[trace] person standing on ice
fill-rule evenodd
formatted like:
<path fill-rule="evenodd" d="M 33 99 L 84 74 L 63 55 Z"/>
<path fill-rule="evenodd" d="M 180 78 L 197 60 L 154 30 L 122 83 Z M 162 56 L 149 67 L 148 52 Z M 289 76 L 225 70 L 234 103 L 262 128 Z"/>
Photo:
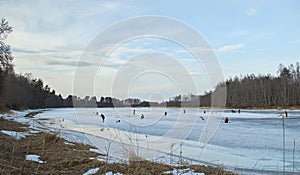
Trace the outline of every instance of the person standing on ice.
<path fill-rule="evenodd" d="M 288 117 L 288 112 L 286 110 L 284 111 L 285 117 Z"/>
<path fill-rule="evenodd" d="M 226 117 L 224 122 L 227 123 L 229 122 L 229 118 L 227 117 Z"/>
<path fill-rule="evenodd" d="M 142 113 L 141 118 L 142 119 L 144 119 L 144 115 Z"/>
<path fill-rule="evenodd" d="M 101 112 L 101 117 L 103 121 L 104 124 L 105 118 L 105 117 Z"/>
<path fill-rule="evenodd" d="M 135 115 L 135 110 L 133 110 L 133 115 Z"/>
<path fill-rule="evenodd" d="M 164 115 L 167 116 L 167 112 L 165 112 Z"/>

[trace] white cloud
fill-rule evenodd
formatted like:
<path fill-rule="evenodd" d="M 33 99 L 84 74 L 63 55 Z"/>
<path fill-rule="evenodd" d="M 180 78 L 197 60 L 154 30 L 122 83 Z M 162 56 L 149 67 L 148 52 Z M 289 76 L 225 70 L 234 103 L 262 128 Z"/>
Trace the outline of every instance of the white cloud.
<path fill-rule="evenodd" d="M 121 1 L 104 1 L 92 0 L 87 2 L 83 2 L 79 0 L 70 1 L 46 0 L 43 1 L 29 0 L 27 1 L 0 1 L 0 16 L 6 18 L 9 23 L 13 28 L 13 32 L 8 37 L 7 42 L 13 49 L 15 69 L 16 73 L 22 73 L 31 72 L 36 78 L 41 78 L 58 92 L 66 96 L 72 92 L 72 82 L 75 70 L 75 65 L 83 67 L 99 66 L 83 60 L 77 64 L 78 59 L 89 42 L 98 32 L 112 23 L 124 18 L 128 17 L 131 11 L 135 11 L 133 7 Z M 115 62 L 111 64 L 107 63 L 108 66 L 117 66 Z"/>
<path fill-rule="evenodd" d="M 262 11 L 261 8 L 257 7 L 250 7 L 245 11 L 247 12 L 245 12 L 247 16 L 253 16 L 258 14 Z"/>
<path fill-rule="evenodd" d="M 238 50 L 244 47 L 244 44 L 242 43 L 238 43 L 240 44 L 235 44 L 223 46 L 217 49 L 218 52 L 230 52 Z"/>
<path fill-rule="evenodd" d="M 178 82 L 183 82 L 189 77 L 201 77 L 206 74 L 201 73 L 201 65 L 193 55 L 186 50 L 178 43 L 162 38 L 151 38 L 151 36 L 145 36 L 145 40 L 131 44 L 122 43 L 123 45 L 111 51 L 112 52 L 102 65 L 98 57 L 93 55 L 104 51 L 115 46 L 114 39 L 119 36 L 111 36 L 111 40 L 107 41 L 100 40 L 99 42 L 112 42 L 107 48 L 99 48 L 92 54 L 90 59 L 79 59 L 86 46 L 99 32 L 115 22 L 127 17 L 134 12 L 134 15 L 138 15 L 137 12 L 140 8 L 131 7 L 128 3 L 107 1 L 90 1 L 83 3 L 80 1 L 47 1 L 30 1 L 0 1 L 0 16 L 5 17 L 14 28 L 13 32 L 8 38 L 8 43 L 15 49 L 13 53 L 15 57 L 16 72 L 31 72 L 36 76 L 43 79 L 47 83 L 65 96 L 71 93 L 73 79 L 77 69 L 89 71 L 101 65 L 100 73 L 105 79 L 98 83 L 106 88 L 99 88 L 101 93 L 105 90 L 110 91 L 109 85 L 117 71 L 124 65 L 126 65 L 129 73 L 135 70 L 151 70 L 158 67 L 162 70 L 175 77 Z M 136 87 L 138 92 L 140 86 L 140 94 L 145 91 L 160 90 L 170 93 L 170 86 L 164 85 L 164 83 L 158 83 L 157 78 L 145 77 L 148 89 L 141 85 Z M 154 34 L 164 32 L 170 36 L 175 36 L 180 35 L 184 39 L 188 33 L 180 28 L 172 27 L 175 29 L 165 31 L 163 25 L 158 24 L 152 29 Z M 165 62 L 163 58 L 155 57 L 143 58 L 135 62 L 130 62 L 134 57 L 143 54 L 148 54 L 153 52 L 162 53 L 172 58 Z M 206 53 L 215 50 L 202 46 L 204 47 L 193 48 L 193 51 Z M 122 35 L 132 30 L 140 31 L 142 29 L 129 27 L 121 32 L 116 32 L 116 35 Z M 186 92 L 190 92 L 191 88 L 183 86 Z M 181 68 L 185 73 L 179 74 L 178 68 Z M 151 66 L 158 63 L 156 67 Z M 88 95 L 84 93 L 77 95 Z M 140 21 L 146 24 L 147 21 Z M 134 42 L 134 38 L 129 42 Z M 76 69 L 75 65 L 80 68 Z M 95 43 L 95 47 L 99 46 Z"/>
<path fill-rule="evenodd" d="M 208 76 L 208 74 L 204 72 L 194 72 L 190 71 L 188 75 L 193 76 Z"/>

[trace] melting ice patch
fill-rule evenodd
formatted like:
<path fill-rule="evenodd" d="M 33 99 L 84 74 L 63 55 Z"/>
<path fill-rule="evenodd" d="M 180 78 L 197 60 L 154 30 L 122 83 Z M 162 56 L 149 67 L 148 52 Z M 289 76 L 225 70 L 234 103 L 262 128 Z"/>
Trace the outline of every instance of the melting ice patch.
<path fill-rule="evenodd" d="M 25 138 L 28 134 L 26 133 L 13 131 L 3 130 L 0 131 L 1 132 L 5 134 L 16 138 L 17 139 Z"/>
<path fill-rule="evenodd" d="M 89 170 L 85 173 L 82 175 L 89 175 L 96 174 L 99 170 L 98 166 L 97 168 L 94 168 Z"/>
<path fill-rule="evenodd" d="M 193 171 L 195 170 L 192 170 L 188 168 L 189 169 L 172 169 L 174 170 L 164 172 L 164 174 L 168 174 L 177 175 L 177 174 L 184 175 L 205 175 L 205 173 L 198 173 Z"/>
<path fill-rule="evenodd" d="M 108 172 L 104 175 L 124 175 L 121 173 L 114 173 L 110 171 L 111 172 Z"/>
<path fill-rule="evenodd" d="M 39 155 L 29 154 L 25 156 L 26 158 L 26 160 L 31 161 L 33 161 L 39 163 L 46 163 L 38 158 L 40 158 L 40 156 Z"/>

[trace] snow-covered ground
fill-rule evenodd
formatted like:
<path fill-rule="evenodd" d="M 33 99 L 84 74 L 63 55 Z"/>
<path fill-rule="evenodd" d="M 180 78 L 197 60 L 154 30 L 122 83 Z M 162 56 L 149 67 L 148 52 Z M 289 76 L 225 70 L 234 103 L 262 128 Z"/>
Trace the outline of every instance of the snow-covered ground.
<path fill-rule="evenodd" d="M 189 169 L 178 169 L 180 170 L 176 169 L 171 170 L 173 171 L 167 171 L 163 173 L 165 174 L 169 174 L 178 175 L 176 174 L 183 175 L 206 175 L 203 173 L 198 173 L 193 171 L 195 170 L 192 170 L 188 168 Z"/>
<path fill-rule="evenodd" d="M 272 110 L 242 110 L 241 113 L 233 113 L 229 110 L 223 111 L 216 110 L 212 111 L 206 110 L 206 113 L 199 109 L 188 108 L 184 109 L 176 108 L 135 108 L 135 115 L 132 108 L 78 108 L 74 109 L 70 108 L 63 109 L 51 109 L 37 115 L 32 119 L 25 119 L 30 121 L 33 127 L 45 129 L 52 129 L 58 131 L 70 141 L 76 141 L 90 143 L 98 147 L 101 152 L 105 153 L 118 160 L 127 159 L 130 155 L 134 154 L 150 160 L 153 160 L 176 164 L 182 159 L 216 165 L 222 165 L 229 169 L 234 169 L 249 174 L 255 173 L 260 174 L 272 174 L 283 170 L 283 163 L 286 172 L 300 172 L 300 147 L 298 146 L 300 142 L 300 110 L 288 111 L 288 117 L 284 119 L 285 127 L 285 153 L 283 151 L 283 134 L 282 119 L 279 115 L 284 111 Z M 223 122 L 225 117 L 229 117 L 229 124 Z M 100 116 L 101 113 L 105 115 L 105 121 L 103 122 Z M 140 119 L 143 113 L 145 119 Z M 285 154 L 285 162 L 283 162 L 283 155 Z M 17 120 L 25 120 L 21 118 Z M 166 116 L 163 114 L 167 112 Z"/>
<path fill-rule="evenodd" d="M 33 161 L 39 163 L 46 163 L 44 161 L 40 160 L 40 156 L 38 155 L 33 154 L 30 154 L 26 155 L 25 159 L 29 161 Z"/>
<path fill-rule="evenodd" d="M 25 138 L 25 137 L 30 134 L 27 133 L 19 132 L 4 130 L 0 130 L 0 132 L 4 133 L 5 134 L 16 138 L 17 139 Z"/>

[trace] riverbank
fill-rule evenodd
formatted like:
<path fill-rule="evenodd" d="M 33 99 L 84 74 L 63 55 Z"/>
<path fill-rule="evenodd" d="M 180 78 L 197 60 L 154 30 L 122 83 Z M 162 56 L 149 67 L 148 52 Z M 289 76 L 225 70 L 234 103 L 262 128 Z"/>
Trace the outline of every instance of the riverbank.
<path fill-rule="evenodd" d="M 216 167 L 200 165 L 173 166 L 160 163 L 146 161 L 142 159 L 133 156 L 128 162 L 109 162 L 106 154 L 95 152 L 96 148 L 90 145 L 68 141 L 58 136 L 58 133 L 52 133 L 36 130 L 27 123 L 20 123 L 10 120 L 10 114 L 0 118 L 0 146 L 1 150 L 0 155 L 0 174 L 83 174 L 89 172 L 94 172 L 94 174 L 111 174 L 115 173 L 124 174 L 177 174 L 178 172 L 181 174 L 187 173 L 191 174 L 202 173 L 206 175 L 215 174 L 233 175 L 234 173 L 225 170 L 221 167 Z M 35 110 L 31 113 L 23 114 L 29 117 L 35 113 L 37 114 Z"/>

